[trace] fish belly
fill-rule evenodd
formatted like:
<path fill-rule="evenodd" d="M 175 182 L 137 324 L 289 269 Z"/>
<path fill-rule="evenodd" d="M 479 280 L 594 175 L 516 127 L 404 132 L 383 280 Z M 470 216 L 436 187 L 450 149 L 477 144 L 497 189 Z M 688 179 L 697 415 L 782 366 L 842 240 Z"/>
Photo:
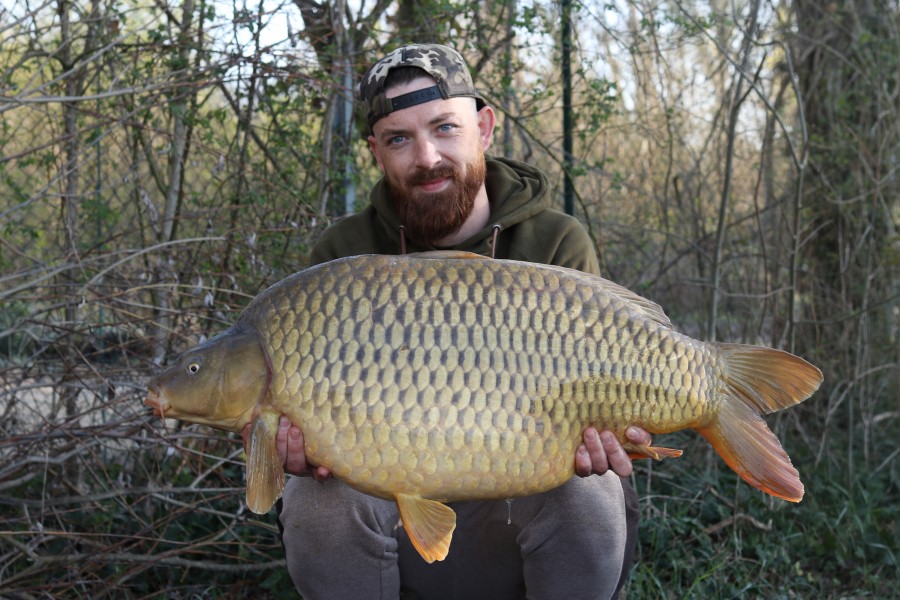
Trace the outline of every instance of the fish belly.
<path fill-rule="evenodd" d="M 705 344 L 678 333 L 646 315 L 639 306 L 604 286 L 602 279 L 572 271 L 504 261 L 369 256 L 332 262 L 301 272 L 263 293 L 244 314 L 260 331 L 272 367 L 271 402 L 304 430 L 308 458 L 364 492 L 390 499 L 400 492 L 445 500 L 511 497 L 536 493 L 561 485 L 573 475 L 575 451 L 588 424 L 612 430 L 623 439 L 626 426 L 635 424 L 657 434 L 702 424 L 712 409 L 709 400 L 716 376 L 715 360 Z"/>

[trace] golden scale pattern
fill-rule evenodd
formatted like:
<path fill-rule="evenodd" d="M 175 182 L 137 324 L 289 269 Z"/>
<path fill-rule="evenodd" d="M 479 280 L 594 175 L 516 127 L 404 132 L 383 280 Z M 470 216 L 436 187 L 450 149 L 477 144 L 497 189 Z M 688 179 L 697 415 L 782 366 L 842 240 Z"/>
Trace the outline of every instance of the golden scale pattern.
<path fill-rule="evenodd" d="M 634 318 L 634 307 L 581 277 L 494 260 L 443 260 L 410 262 L 403 258 L 385 256 L 360 264 L 356 270 L 341 260 L 317 267 L 326 270 L 313 279 L 306 270 L 273 287 L 245 312 L 261 333 L 274 373 L 271 390 L 273 404 L 303 426 L 309 460 L 328 467 L 337 475 L 356 482 L 362 491 L 388 498 L 398 490 L 444 500 L 478 498 L 502 488 L 512 497 L 554 487 L 572 476 L 574 454 L 584 428 L 591 423 L 622 433 L 628 424 L 651 425 L 654 431 L 671 431 L 702 420 L 710 392 L 706 387 L 714 360 L 704 345 L 646 318 Z M 437 489 L 469 489 L 465 497 L 436 497 Z M 296 277 L 309 279 L 305 285 L 291 285 Z"/>

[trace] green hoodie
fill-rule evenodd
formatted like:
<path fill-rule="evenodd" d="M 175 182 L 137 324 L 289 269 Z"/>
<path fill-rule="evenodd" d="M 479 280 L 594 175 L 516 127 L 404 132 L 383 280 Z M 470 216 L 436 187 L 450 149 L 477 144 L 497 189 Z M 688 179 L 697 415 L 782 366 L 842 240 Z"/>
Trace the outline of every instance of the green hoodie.
<path fill-rule="evenodd" d="M 552 208 L 546 176 L 535 168 L 515 160 L 487 157 L 486 189 L 491 208 L 491 219 L 488 225 L 452 249 L 491 256 L 491 240 L 494 227 L 500 225 L 495 257 L 568 267 L 599 275 L 599 264 L 591 241 L 584 228 L 576 219 Z M 360 213 L 344 218 L 325 231 L 311 251 L 310 265 L 348 256 L 371 253 L 384 254 L 399 254 L 401 250 L 401 223 L 390 198 L 388 187 L 382 178 L 370 193 L 370 205 Z M 439 249 L 432 246 L 419 247 L 407 241 L 406 252 L 419 252 Z"/>

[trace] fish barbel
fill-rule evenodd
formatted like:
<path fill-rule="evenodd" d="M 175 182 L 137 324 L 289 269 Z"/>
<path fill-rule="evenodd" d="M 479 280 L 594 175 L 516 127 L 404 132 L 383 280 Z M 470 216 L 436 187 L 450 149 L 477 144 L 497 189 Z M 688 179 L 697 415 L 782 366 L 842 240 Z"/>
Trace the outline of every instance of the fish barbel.
<path fill-rule="evenodd" d="M 273 441 L 281 413 L 303 430 L 307 458 L 362 492 L 397 501 L 402 521 L 419 553 L 429 562 L 446 557 L 456 518 L 444 501 L 528 496 L 561 485 L 574 475 L 574 457 L 584 429 L 591 425 L 614 432 L 632 456 L 679 456 L 682 451 L 630 444 L 624 430 L 633 424 L 655 434 L 690 428 L 704 435 L 731 468 L 752 485 L 781 499 L 800 501 L 804 488 L 784 449 L 761 417 L 809 398 L 822 382 L 822 372 L 799 357 L 772 348 L 698 341 L 675 331 L 659 306 L 603 278 L 559 267 L 444 252 L 403 256 L 369 255 L 334 260 L 294 274 L 263 291 L 225 332 L 182 355 L 151 383 L 147 403 L 160 415 L 238 432 L 253 422 L 247 452 L 247 503 L 252 512 L 266 513 L 281 494 L 285 476 Z"/>

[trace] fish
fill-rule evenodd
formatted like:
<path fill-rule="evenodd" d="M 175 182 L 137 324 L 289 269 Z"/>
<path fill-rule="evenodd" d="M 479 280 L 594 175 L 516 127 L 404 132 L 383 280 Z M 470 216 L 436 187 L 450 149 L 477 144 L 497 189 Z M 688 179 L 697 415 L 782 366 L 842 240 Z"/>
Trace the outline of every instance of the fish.
<path fill-rule="evenodd" d="M 691 428 L 705 437 L 729 466 L 749 484 L 775 497 L 798 503 L 805 492 L 798 471 L 762 417 L 810 398 L 823 381 L 821 370 L 796 355 L 766 347 L 701 341 L 677 332 L 659 305 L 607 279 L 567 268 L 444 251 L 409 255 L 363 255 L 338 259 L 296 272 L 261 292 L 226 331 L 185 352 L 150 382 L 145 402 L 156 415 L 238 432 L 252 423 L 247 448 L 247 507 L 257 514 L 267 513 L 282 493 L 286 477 L 275 447 L 275 432 L 282 413 L 303 431 L 307 459 L 363 493 L 395 501 L 409 538 L 426 561 L 442 560 L 448 553 L 457 517 L 447 501 L 510 498 L 538 493 L 558 487 L 574 476 L 574 455 L 588 425 L 614 432 L 632 458 L 667 458 L 682 455 L 682 450 L 631 443 L 624 437 L 627 426 L 636 425 L 656 435 Z"/>

